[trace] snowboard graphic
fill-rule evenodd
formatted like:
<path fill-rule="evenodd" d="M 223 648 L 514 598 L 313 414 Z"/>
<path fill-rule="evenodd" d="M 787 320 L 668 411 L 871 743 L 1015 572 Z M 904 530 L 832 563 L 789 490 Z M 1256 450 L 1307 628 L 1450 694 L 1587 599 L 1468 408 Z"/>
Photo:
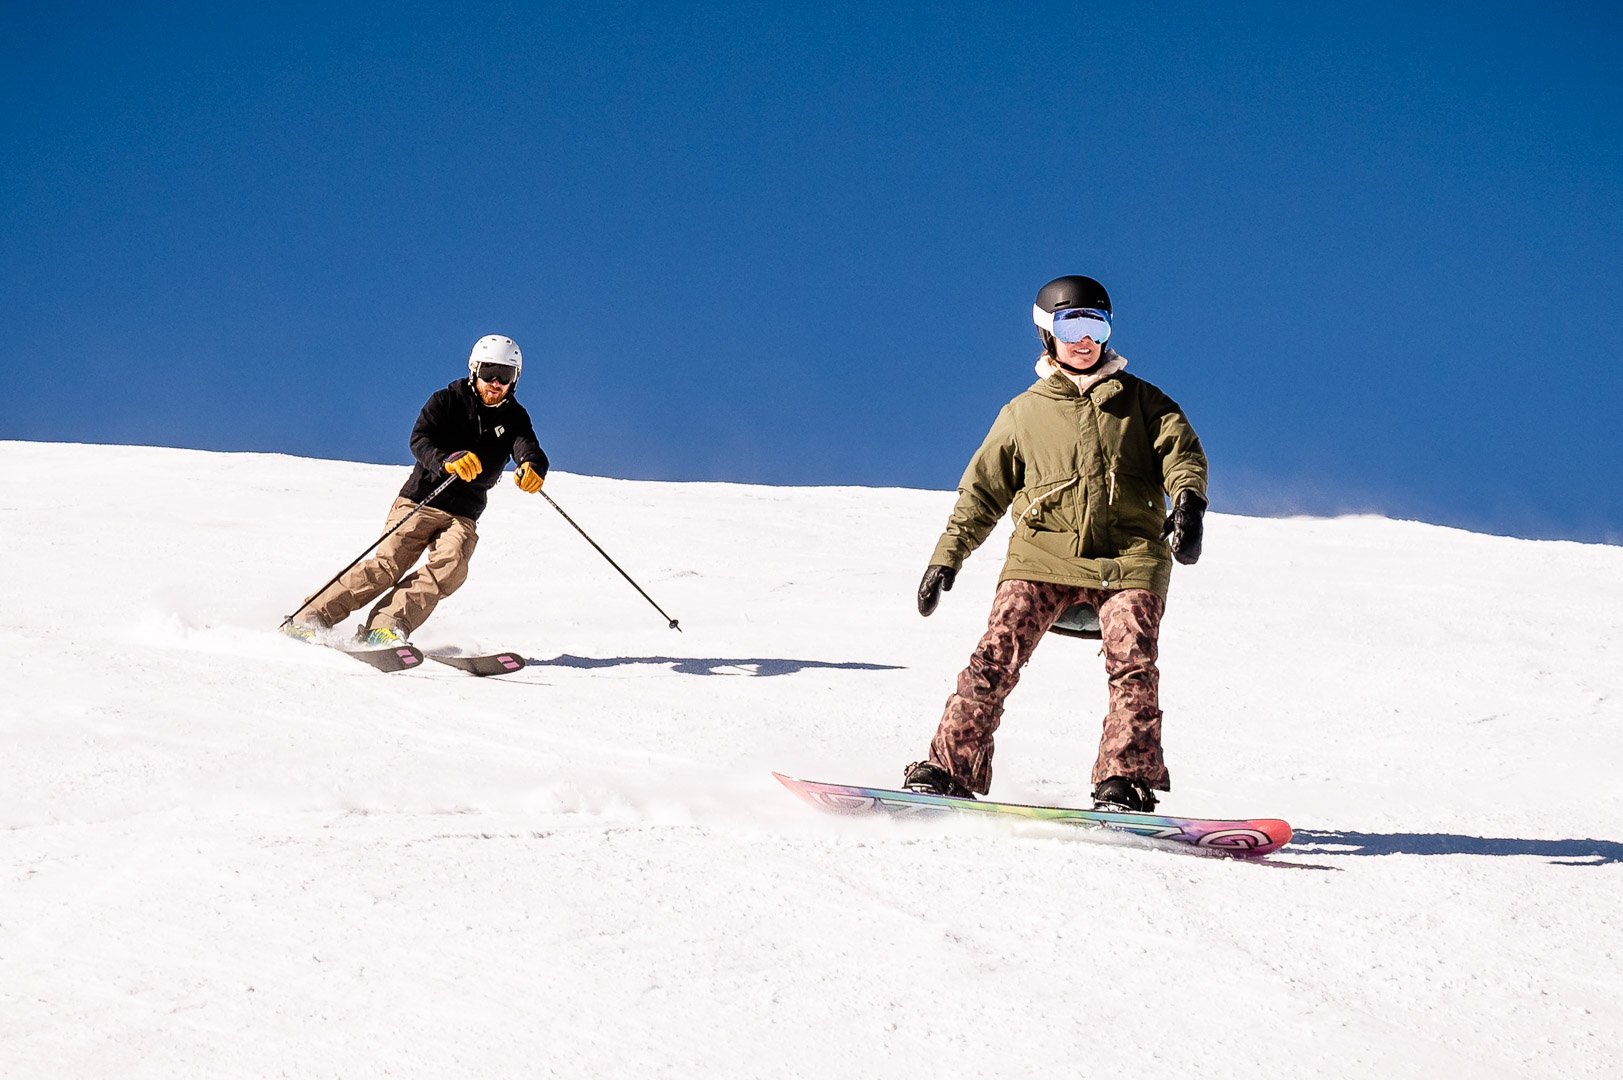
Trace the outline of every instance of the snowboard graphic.
<path fill-rule="evenodd" d="M 820 810 L 849 815 L 883 814 L 896 817 L 950 813 L 1008 815 L 1049 822 L 1115 830 L 1155 840 L 1183 844 L 1213 854 L 1253 857 L 1270 854 L 1288 843 L 1293 833 L 1289 823 L 1276 819 L 1214 820 L 1178 817 L 1149 813 L 1127 813 L 966 799 L 900 790 L 864 787 L 803 780 L 773 772 L 774 776 L 798 797 Z"/>

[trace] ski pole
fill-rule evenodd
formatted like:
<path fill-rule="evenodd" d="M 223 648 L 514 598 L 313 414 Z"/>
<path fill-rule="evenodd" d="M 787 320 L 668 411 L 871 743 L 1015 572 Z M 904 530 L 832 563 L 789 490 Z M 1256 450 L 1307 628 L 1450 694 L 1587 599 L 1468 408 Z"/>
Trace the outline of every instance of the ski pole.
<path fill-rule="evenodd" d="M 664 617 L 668 620 L 668 628 L 682 632 L 678 621 L 667 614 L 600 546 L 544 491 L 539 492 L 552 507 L 604 557 L 643 597 Z"/>
<path fill-rule="evenodd" d="M 441 493 L 458 477 L 453 474 L 416 505 L 399 521 L 336 575 L 310 595 L 296 611 L 284 619 L 281 625 L 286 626 L 308 607 L 311 602 L 363 560 L 385 540 L 401 528 L 413 515 Z"/>

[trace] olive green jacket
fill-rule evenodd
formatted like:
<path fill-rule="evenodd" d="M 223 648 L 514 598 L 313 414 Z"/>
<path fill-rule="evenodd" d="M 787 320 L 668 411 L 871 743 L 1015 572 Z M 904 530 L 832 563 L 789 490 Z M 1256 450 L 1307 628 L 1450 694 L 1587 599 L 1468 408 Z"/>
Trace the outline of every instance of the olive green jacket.
<path fill-rule="evenodd" d="M 1083 390 L 1056 370 L 1006 404 L 960 479 L 958 500 L 930 562 L 956 569 L 987 538 L 1006 509 L 1016 524 L 1000 580 L 1019 579 L 1106 589 L 1147 588 L 1166 598 L 1171 576 L 1172 554 L 1160 537 L 1169 499 L 1188 489 L 1206 499 L 1207 461 L 1198 438 L 1179 406 L 1154 385 L 1119 370 Z"/>

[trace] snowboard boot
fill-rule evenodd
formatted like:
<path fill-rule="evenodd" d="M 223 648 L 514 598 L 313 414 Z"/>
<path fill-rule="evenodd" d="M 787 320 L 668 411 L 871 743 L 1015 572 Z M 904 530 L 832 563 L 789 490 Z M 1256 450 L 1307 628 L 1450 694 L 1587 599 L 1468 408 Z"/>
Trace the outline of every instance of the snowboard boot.
<path fill-rule="evenodd" d="M 911 763 L 904 772 L 903 787 L 906 791 L 968 799 L 974 799 L 974 795 L 945 770 L 929 761 Z"/>
<path fill-rule="evenodd" d="M 1140 780 L 1114 776 L 1100 783 L 1093 792 L 1094 809 L 1103 811 L 1148 813 L 1153 811 L 1157 801 L 1147 784 Z"/>

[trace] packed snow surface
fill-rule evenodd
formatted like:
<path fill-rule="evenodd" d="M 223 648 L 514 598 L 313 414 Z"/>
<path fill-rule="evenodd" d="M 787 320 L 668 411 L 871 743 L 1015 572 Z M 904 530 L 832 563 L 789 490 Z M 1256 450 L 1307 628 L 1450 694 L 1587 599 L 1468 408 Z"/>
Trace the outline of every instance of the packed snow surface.
<path fill-rule="evenodd" d="M 633 482 L 554 473 L 545 489 L 683 625 L 677 634 L 544 502 L 504 481 L 492 495 L 470 581 L 415 637 L 424 648 L 515 649 L 533 659 L 516 675 L 481 681 L 440 665 L 393 675 L 276 634 L 281 617 L 377 536 L 405 469 L 267 455 L 0 442 L 0 522 L 11 546 L 0 567 L 0 1074 L 9 1078 L 668 1076 L 1618 1077 L 1623 1070 L 1623 548 L 1500 538 L 1381 518 L 1262 520 L 1211 514 L 1202 563 L 1177 569 L 1161 650 L 1171 814 L 1286 817 L 1297 842 L 1260 862 L 1203 857 L 1050 826 L 974 820 L 901 823 L 818 814 L 783 790 L 768 773 L 889 786 L 925 751 L 946 695 L 983 627 L 1006 537 L 993 536 L 928 621 L 916 615 L 912 593 L 953 499 L 948 492 Z M 999 733 L 994 798 L 1084 806 L 1106 690 L 1096 645 L 1051 636 L 1012 697 Z"/>

